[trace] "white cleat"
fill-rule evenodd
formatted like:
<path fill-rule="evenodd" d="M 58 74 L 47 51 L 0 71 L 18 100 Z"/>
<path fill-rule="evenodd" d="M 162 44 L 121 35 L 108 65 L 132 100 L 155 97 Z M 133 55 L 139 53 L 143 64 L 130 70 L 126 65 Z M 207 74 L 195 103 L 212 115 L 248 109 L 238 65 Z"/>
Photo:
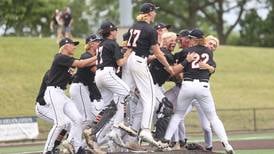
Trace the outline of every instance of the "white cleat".
<path fill-rule="evenodd" d="M 121 138 L 117 132 L 112 130 L 107 136 L 115 143 L 121 145 L 121 146 L 125 146 L 125 145 Z"/>
<path fill-rule="evenodd" d="M 229 144 L 228 143 L 226 144 L 223 143 L 223 145 L 227 154 L 235 154 L 235 153 L 232 146 Z"/>
<path fill-rule="evenodd" d="M 71 144 L 66 140 L 65 139 L 62 143 L 62 145 L 64 149 L 63 148 L 63 153 L 68 154 L 74 154 L 75 152 L 74 151 L 74 147 L 71 145 L 73 144 Z"/>
<path fill-rule="evenodd" d="M 140 132 L 139 136 L 141 140 L 142 142 L 142 140 L 148 142 L 161 149 L 167 148 L 168 146 L 168 144 L 164 143 L 163 143 L 160 141 L 156 142 L 158 141 L 155 141 L 152 135 L 152 134 L 149 129 L 144 129 Z"/>
<path fill-rule="evenodd" d="M 138 136 L 138 133 L 130 127 L 125 125 L 124 123 L 120 123 L 118 126 L 118 128 L 119 128 L 127 132 L 129 135 L 134 136 Z"/>

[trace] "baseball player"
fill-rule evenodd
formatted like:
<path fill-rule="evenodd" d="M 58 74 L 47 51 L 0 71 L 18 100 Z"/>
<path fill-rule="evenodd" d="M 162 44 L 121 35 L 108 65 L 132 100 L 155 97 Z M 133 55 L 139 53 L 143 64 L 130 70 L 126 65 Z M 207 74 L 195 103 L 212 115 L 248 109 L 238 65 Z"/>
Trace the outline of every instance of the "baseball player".
<path fill-rule="evenodd" d="M 158 35 L 158 39 L 159 45 L 162 41 L 162 35 L 166 32 L 168 32 L 171 27 L 171 25 L 167 25 L 163 23 L 157 23 L 154 27 L 154 29 L 156 29 Z"/>
<path fill-rule="evenodd" d="M 173 113 L 173 105 L 164 95 L 162 90 L 162 86 L 165 82 L 166 81 L 170 79 L 170 74 L 165 70 L 163 65 L 156 59 L 150 63 L 149 68 L 154 82 L 156 98 L 156 106 L 155 108 L 158 115 L 156 124 L 155 125 L 156 127 L 155 138 L 159 140 L 163 138 L 165 133 L 165 131 L 171 116 Z M 175 61 L 174 60 L 173 54 L 170 52 L 173 52 L 176 45 L 176 39 L 177 37 L 175 33 L 171 32 L 164 32 L 162 36 L 161 49 L 170 65 L 173 65 Z"/>
<path fill-rule="evenodd" d="M 82 67 L 84 68 L 79 68 L 74 76 L 74 78 L 70 87 L 70 95 L 73 102 L 74 102 L 82 116 L 84 121 L 84 128 L 90 127 L 92 122 L 95 118 L 95 116 L 101 111 L 100 106 L 101 102 L 100 101 L 101 95 L 94 81 L 96 66 L 95 62 L 94 60 L 94 64 L 92 66 Z M 87 37 L 85 43 L 85 47 L 86 51 L 81 55 L 80 59 L 87 59 L 93 57 L 96 61 L 96 50 L 98 47 L 101 41 L 101 37 L 95 34 L 91 34 L 91 35 Z"/>
<path fill-rule="evenodd" d="M 186 59 L 174 68 L 175 72 L 179 70 L 184 71 L 184 78 L 182 84 L 177 101 L 175 113 L 172 117 L 165 136 L 165 140 L 170 140 L 175 131 L 177 131 L 173 129 L 179 126 L 178 125 L 183 118 L 182 115 L 186 116 L 185 115 L 187 109 L 191 104 L 194 98 L 198 101 L 200 105 L 211 125 L 216 134 L 221 141 L 227 153 L 234 153 L 232 146 L 229 144 L 227 136 L 223 125 L 216 113 L 214 102 L 209 87 L 209 80 L 211 73 L 215 71 L 216 64 L 213 59 L 213 54 L 208 48 L 204 46 L 205 41 L 203 32 L 198 29 L 195 29 L 190 32 L 189 37 L 191 37 L 191 42 L 193 46 L 184 50 Z"/>
<path fill-rule="evenodd" d="M 191 112 L 193 106 L 195 107 L 198 113 L 199 117 L 200 123 L 204 132 L 205 145 L 205 149 L 209 151 L 212 151 L 213 147 L 212 140 L 212 131 L 210 126 L 210 122 L 207 119 L 205 114 L 201 108 L 200 104 L 195 100 L 193 100 L 191 104 L 187 110 L 186 114 L 189 114 L 187 113 Z M 205 38 L 206 43 L 205 44 L 206 48 L 207 46 L 211 51 L 215 51 L 216 49 L 219 45 L 219 40 L 215 37 L 211 35 L 210 35 Z M 179 142 L 181 146 L 185 145 L 187 140 L 186 135 L 184 120 L 182 120 L 180 125 L 179 126 L 178 132 Z M 181 85 L 180 83 L 176 83 L 176 86 L 174 87 L 170 90 L 165 93 L 165 94 L 168 98 L 174 100 L 172 99 L 177 98 Z M 181 37 L 184 37 L 180 44 L 180 47 L 184 47 L 184 48 L 188 47 L 189 43 L 189 39 L 188 36 L 189 32 L 187 31 L 181 31 L 179 34 L 179 36 L 181 32 Z M 176 57 L 180 58 L 179 57 L 179 55 L 183 53 L 181 52 L 177 53 L 176 52 Z"/>
<path fill-rule="evenodd" d="M 92 122 L 95 120 L 96 114 L 97 116 L 102 109 L 103 103 L 101 100 L 101 95 L 94 81 L 95 74 L 96 68 L 96 61 L 95 61 L 94 60 L 94 64 L 90 66 L 82 67 L 84 68 L 79 68 L 74 76 L 74 78 L 70 87 L 70 95 L 72 100 L 81 114 L 83 118 L 83 122 L 84 134 L 86 142 L 90 149 L 99 150 L 100 150 L 98 146 L 93 141 L 90 136 L 91 134 L 89 127 L 90 129 L 92 126 Z M 86 38 L 85 43 L 85 49 L 86 51 L 82 54 L 80 59 L 87 59 L 92 57 L 96 60 L 96 49 L 97 49 L 102 39 L 99 35 L 93 34 L 91 34 Z"/>
<path fill-rule="evenodd" d="M 150 53 L 150 48 L 152 49 L 153 53 L 159 61 L 163 64 L 165 68 L 169 73 L 173 74 L 173 71 L 163 54 L 160 50 L 158 43 L 156 30 L 152 28 L 149 24 L 153 22 L 156 15 L 155 11 L 157 8 L 154 4 L 150 3 L 143 3 L 140 8 L 140 12 L 136 19 L 138 20 L 134 25 L 129 28 L 128 33 L 129 38 L 127 45 L 128 47 L 132 48 L 132 52 L 129 57 L 127 62 L 123 69 L 122 78 L 130 87 L 131 91 L 134 93 L 136 86 L 140 93 L 141 105 L 139 102 L 137 105 L 136 110 L 142 111 L 141 125 L 140 138 L 151 143 L 155 143 L 151 131 L 152 121 L 155 105 L 155 93 L 152 76 L 149 71 L 147 64 L 147 58 Z M 132 129 L 138 130 L 138 128 L 134 128 Z"/>
<path fill-rule="evenodd" d="M 123 55 L 120 48 L 116 41 L 117 33 L 117 28 L 112 22 L 106 21 L 101 24 L 100 29 L 100 33 L 103 38 L 103 40 L 99 47 L 97 51 L 97 68 L 95 77 L 95 81 L 101 93 L 105 106 L 109 105 L 111 101 L 113 101 L 115 95 L 116 95 L 115 99 L 115 103 L 117 108 L 117 112 L 115 114 L 113 118 L 113 126 L 111 132 L 108 133 L 108 137 L 118 144 L 123 144 L 121 138 L 121 134 L 120 129 L 117 128 L 119 123 L 124 121 L 124 110 L 123 103 L 125 103 L 125 97 L 129 95 L 129 88 L 126 83 L 117 76 L 116 73 L 117 67 L 125 64 L 131 51 L 132 50 L 127 50 Z"/>
<path fill-rule="evenodd" d="M 35 111 L 38 117 L 52 124 L 54 123 L 54 111 L 52 107 L 53 106 L 51 106 L 45 102 L 44 98 L 44 94 L 47 86 L 47 82 L 49 74 L 49 69 L 45 74 L 42 80 L 42 81 L 38 95 L 36 99 L 36 102 Z M 65 119 L 66 123 L 67 123 L 65 128 L 61 130 L 61 131 L 54 143 L 53 149 L 50 151 L 44 151 L 44 153 L 49 154 L 53 152 L 54 154 L 57 150 L 56 148 L 58 147 L 69 129 L 70 125 L 70 122 L 68 118 Z"/>
<path fill-rule="evenodd" d="M 182 79 L 182 73 L 179 73 L 171 80 L 175 82 L 175 86 L 172 88 L 166 91 L 164 94 L 173 104 L 174 107 L 176 107 L 177 98 L 180 90 Z M 179 141 L 180 147 L 182 147 L 186 144 L 187 140 L 186 136 L 185 131 L 184 121 L 182 120 L 180 124 L 178 129 L 174 135 L 172 139 L 172 144 L 175 145 L 177 141 L 178 143 Z M 190 47 L 190 40 L 188 36 L 189 34 L 189 30 L 185 29 L 182 29 L 177 35 L 177 40 L 179 47 L 179 48 L 184 49 Z M 177 63 L 180 63 L 180 61 L 183 61 L 181 57 L 182 51 L 175 53 L 174 57 L 174 61 Z"/>
<path fill-rule="evenodd" d="M 191 104 L 187 110 L 186 115 L 190 112 L 191 112 L 193 106 L 194 107 L 195 107 L 198 113 L 200 122 L 202 128 L 204 133 L 205 147 L 206 150 L 211 151 L 213 150 L 212 136 L 212 132 L 211 128 L 210 123 L 207 118 L 199 103 L 196 99 L 194 99 Z M 205 37 L 205 47 L 209 48 L 213 53 L 219 45 L 219 40 L 215 37 L 211 35 Z M 181 133 L 185 135 L 183 136 L 186 136 L 185 129 L 180 129 L 184 132 Z M 204 66 L 207 67 L 209 66 Z M 184 128 L 184 125 L 183 126 Z"/>
<path fill-rule="evenodd" d="M 90 58 L 83 60 L 78 60 L 72 57 L 75 51 L 75 46 L 79 44 L 78 40 L 75 42 L 68 38 L 63 38 L 59 43 L 59 53 L 56 54 L 52 63 L 49 73 L 48 82 L 44 98 L 46 103 L 53 107 L 54 113 L 54 124 L 48 135 L 48 137 L 45 146 L 45 151 L 51 151 L 54 145 L 54 142 L 61 130 L 65 127 L 66 123 L 66 118 L 69 118 L 71 122 L 71 127 L 69 137 L 70 141 L 73 145 L 75 153 L 85 153 L 84 149 L 82 145 L 82 116 L 78 111 L 75 105 L 71 100 L 71 99 L 66 96 L 64 91 L 68 83 L 72 80 L 72 76 L 71 67 L 76 67 L 80 68 L 85 66 L 90 65 L 94 62 L 94 58 Z"/>

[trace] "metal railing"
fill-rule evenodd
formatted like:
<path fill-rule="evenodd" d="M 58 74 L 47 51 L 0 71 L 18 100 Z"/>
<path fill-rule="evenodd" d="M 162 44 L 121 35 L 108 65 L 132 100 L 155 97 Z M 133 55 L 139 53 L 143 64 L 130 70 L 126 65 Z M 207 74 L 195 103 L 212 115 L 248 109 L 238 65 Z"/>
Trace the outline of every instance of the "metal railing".
<path fill-rule="evenodd" d="M 223 123 L 226 130 L 226 131 L 230 132 L 241 131 L 253 131 L 270 130 L 274 130 L 274 108 L 246 108 L 244 109 L 217 109 L 217 113 L 219 117 Z M 202 131 L 199 120 L 198 114 L 194 108 L 194 111 L 193 111 L 187 115 L 185 122 L 187 132 L 192 133 L 198 133 Z"/>

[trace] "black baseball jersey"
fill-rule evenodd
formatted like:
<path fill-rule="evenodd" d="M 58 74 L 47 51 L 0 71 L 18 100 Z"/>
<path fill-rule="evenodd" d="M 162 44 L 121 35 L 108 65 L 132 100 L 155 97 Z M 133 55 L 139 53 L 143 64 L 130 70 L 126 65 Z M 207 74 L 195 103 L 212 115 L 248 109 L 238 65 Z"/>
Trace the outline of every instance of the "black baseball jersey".
<path fill-rule="evenodd" d="M 185 59 L 187 54 L 193 52 L 198 53 L 194 56 L 196 57 L 194 61 L 185 63 L 185 66 L 183 70 L 184 74 L 184 78 L 199 79 L 207 79 L 209 80 L 211 74 L 210 74 L 208 70 L 199 69 L 199 64 L 197 63 L 201 62 L 201 61 L 206 63 L 215 68 L 216 66 L 216 64 L 214 60 L 213 59 L 213 52 L 211 51 L 206 47 L 201 45 L 198 45 L 196 46 L 184 49 L 182 53 L 182 55 Z M 181 62 L 183 64 L 184 62 L 185 61 Z"/>
<path fill-rule="evenodd" d="M 88 67 L 78 68 L 76 73 L 72 82 L 74 83 L 78 83 L 80 82 L 87 86 L 92 82 L 94 81 L 95 73 L 90 70 L 90 69 L 95 66 L 86 66 Z M 85 52 L 81 55 L 80 59 L 87 59 L 92 57 L 91 53 L 87 52 Z"/>
<path fill-rule="evenodd" d="M 88 87 L 90 94 L 90 98 L 92 102 L 95 99 L 100 99 L 101 97 L 101 95 L 98 88 L 97 87 L 94 81 L 95 73 L 90 70 L 91 68 L 95 66 L 95 65 L 91 66 L 88 66 L 83 68 L 79 68 L 74 76 L 73 83 L 79 83 L 79 82 L 84 84 L 84 85 Z M 87 59 L 92 57 L 91 53 L 87 52 L 85 52 L 81 55 L 80 59 Z"/>
<path fill-rule="evenodd" d="M 143 57 L 147 57 L 150 53 L 150 49 L 152 45 L 156 45 L 158 42 L 158 38 L 157 31 L 150 26 L 147 22 L 143 21 L 137 21 L 128 31 L 128 33 L 129 37 L 127 46 L 131 48 L 133 48 L 133 50 L 136 54 L 137 55 Z"/>
<path fill-rule="evenodd" d="M 182 50 L 174 54 L 174 59 L 176 63 L 179 63 L 183 61 L 186 57 L 185 53 L 183 52 L 186 50 Z"/>
<path fill-rule="evenodd" d="M 67 84 L 71 82 L 73 78 L 72 77 L 71 66 L 76 58 L 72 57 L 59 53 L 57 53 L 54 58 L 53 62 L 51 66 L 49 75 L 48 86 L 55 86 L 59 87 L 63 89 L 66 89 Z"/>
<path fill-rule="evenodd" d="M 160 63 L 157 59 L 155 59 L 150 63 L 149 68 L 155 85 L 156 83 L 160 86 L 162 86 L 162 84 L 163 84 L 169 79 L 170 75 L 164 68 L 164 65 Z M 164 54 L 169 64 L 172 65 L 174 64 L 174 58 L 171 52 L 167 49 L 165 48 L 161 48 L 161 50 Z"/>
<path fill-rule="evenodd" d="M 97 51 L 98 51 L 97 56 L 97 69 L 103 69 L 105 67 L 112 67 L 117 68 L 118 66 L 116 62 L 118 60 L 122 58 L 123 58 L 123 53 L 122 55 L 121 49 L 115 40 L 108 39 L 104 39 L 101 43 Z"/>
<path fill-rule="evenodd" d="M 48 80 L 49 74 L 49 69 L 44 75 L 43 80 L 42 78 L 42 83 L 41 83 L 39 92 L 37 97 L 36 98 L 36 102 L 40 104 L 41 105 L 45 105 L 46 103 L 44 99 L 44 94 L 46 90 Z"/>

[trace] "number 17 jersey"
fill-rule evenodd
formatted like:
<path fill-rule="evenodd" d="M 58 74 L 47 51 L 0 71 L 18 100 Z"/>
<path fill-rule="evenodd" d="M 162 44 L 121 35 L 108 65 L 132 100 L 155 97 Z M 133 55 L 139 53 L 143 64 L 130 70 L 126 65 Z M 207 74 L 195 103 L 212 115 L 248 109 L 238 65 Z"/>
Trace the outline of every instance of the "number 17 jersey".
<path fill-rule="evenodd" d="M 150 53 L 150 48 L 152 45 L 156 45 L 158 42 L 157 34 L 156 30 L 151 27 L 147 22 L 143 21 L 138 21 L 128 30 L 128 34 L 127 35 L 129 36 L 127 46 L 131 48 L 132 48 L 136 55 L 143 57 L 147 57 Z"/>

